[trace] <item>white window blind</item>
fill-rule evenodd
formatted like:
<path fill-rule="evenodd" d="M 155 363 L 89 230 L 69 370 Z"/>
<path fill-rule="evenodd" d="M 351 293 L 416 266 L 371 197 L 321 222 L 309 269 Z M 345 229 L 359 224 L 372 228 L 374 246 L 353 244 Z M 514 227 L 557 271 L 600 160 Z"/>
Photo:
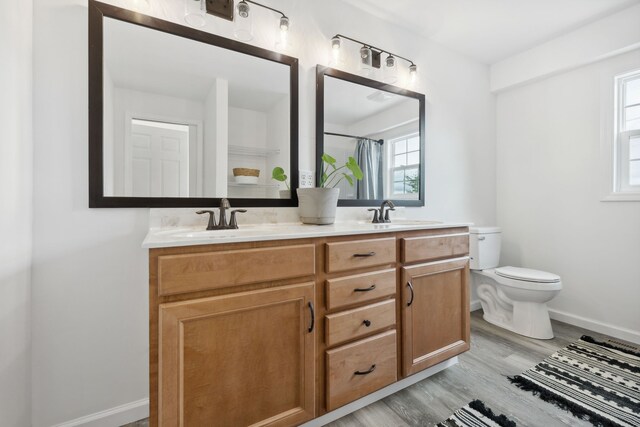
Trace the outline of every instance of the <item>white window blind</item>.
<path fill-rule="evenodd" d="M 622 75 L 616 77 L 615 127 L 616 131 L 615 164 L 615 190 L 622 193 L 629 192 L 640 192 L 640 70 Z"/>
<path fill-rule="evenodd" d="M 411 134 L 390 141 L 391 146 L 390 167 L 392 187 L 392 194 L 395 196 L 419 193 L 420 143 L 419 134 Z"/>

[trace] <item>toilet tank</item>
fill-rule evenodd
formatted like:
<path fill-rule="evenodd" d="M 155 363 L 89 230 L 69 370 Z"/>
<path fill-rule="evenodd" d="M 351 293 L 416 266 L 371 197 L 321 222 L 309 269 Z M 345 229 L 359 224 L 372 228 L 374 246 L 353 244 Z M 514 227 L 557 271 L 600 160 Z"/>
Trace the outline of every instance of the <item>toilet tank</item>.
<path fill-rule="evenodd" d="M 501 229 L 498 227 L 470 227 L 470 269 L 475 270 L 483 270 L 498 267 L 499 263 L 501 246 Z"/>

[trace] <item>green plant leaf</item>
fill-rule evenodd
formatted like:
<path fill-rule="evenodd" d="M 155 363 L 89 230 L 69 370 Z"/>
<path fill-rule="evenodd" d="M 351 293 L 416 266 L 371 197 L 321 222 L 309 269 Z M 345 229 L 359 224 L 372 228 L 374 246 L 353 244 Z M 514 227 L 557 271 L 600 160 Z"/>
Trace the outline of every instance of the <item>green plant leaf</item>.
<path fill-rule="evenodd" d="M 347 168 L 351 171 L 353 175 L 357 180 L 361 180 L 363 177 L 363 173 L 354 157 L 349 157 L 348 161 L 346 164 Z"/>
<path fill-rule="evenodd" d="M 335 162 L 336 164 L 336 159 L 329 155 L 325 153 L 322 156 L 322 160 L 329 165 L 335 170 L 336 169 Z"/>
<path fill-rule="evenodd" d="M 345 173 L 343 173 L 343 175 L 348 182 L 349 182 L 350 186 L 353 186 L 354 182 L 353 183 L 353 178 L 349 175 L 348 175 Z"/>
<path fill-rule="evenodd" d="M 279 167 L 275 167 L 272 172 L 272 179 L 282 182 L 286 181 L 287 177 L 283 168 Z"/>

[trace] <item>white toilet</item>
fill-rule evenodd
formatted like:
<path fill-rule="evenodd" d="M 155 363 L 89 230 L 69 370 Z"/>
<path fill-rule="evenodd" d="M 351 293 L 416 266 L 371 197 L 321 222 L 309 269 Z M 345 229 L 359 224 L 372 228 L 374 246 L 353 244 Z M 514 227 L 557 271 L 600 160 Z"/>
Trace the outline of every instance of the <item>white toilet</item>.
<path fill-rule="evenodd" d="M 484 320 L 522 335 L 538 339 L 550 339 L 554 337 L 546 304 L 558 294 L 562 288 L 561 278 L 555 274 L 530 269 L 513 267 L 498 267 L 501 245 L 501 231 L 499 227 L 470 227 L 470 269 L 484 313 Z"/>

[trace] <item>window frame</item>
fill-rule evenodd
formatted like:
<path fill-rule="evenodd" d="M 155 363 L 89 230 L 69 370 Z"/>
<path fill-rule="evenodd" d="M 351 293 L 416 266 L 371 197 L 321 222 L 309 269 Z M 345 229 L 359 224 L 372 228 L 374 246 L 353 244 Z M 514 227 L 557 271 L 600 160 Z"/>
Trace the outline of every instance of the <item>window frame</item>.
<path fill-rule="evenodd" d="M 396 143 L 404 140 L 408 143 L 409 139 L 416 137 L 418 138 L 419 145 L 418 150 L 409 151 L 408 147 L 404 154 L 407 155 L 411 152 L 418 152 L 419 160 L 420 160 L 421 152 L 420 144 L 419 140 L 420 136 L 420 132 L 412 132 L 408 134 L 389 139 L 388 142 L 389 149 L 387 153 L 388 158 L 387 162 L 388 166 L 387 171 L 389 179 L 389 186 L 388 190 L 389 198 L 413 200 L 416 195 L 420 196 L 421 189 L 419 188 L 417 193 L 395 193 L 395 185 L 394 172 L 398 170 L 417 169 L 418 173 L 418 181 L 420 185 L 420 170 L 421 164 L 420 162 L 409 165 L 395 167 Z M 403 181 L 406 186 L 406 173 Z"/>
<path fill-rule="evenodd" d="M 630 162 L 630 155 L 629 146 L 631 138 L 640 135 L 640 130 L 624 130 L 624 119 L 625 97 L 624 90 L 626 82 L 640 78 L 640 67 L 636 66 L 632 69 L 613 73 L 606 78 L 603 86 L 601 118 L 601 152 L 604 163 L 603 170 L 604 183 L 602 201 L 640 201 L 640 185 L 631 185 L 629 176 Z"/>

